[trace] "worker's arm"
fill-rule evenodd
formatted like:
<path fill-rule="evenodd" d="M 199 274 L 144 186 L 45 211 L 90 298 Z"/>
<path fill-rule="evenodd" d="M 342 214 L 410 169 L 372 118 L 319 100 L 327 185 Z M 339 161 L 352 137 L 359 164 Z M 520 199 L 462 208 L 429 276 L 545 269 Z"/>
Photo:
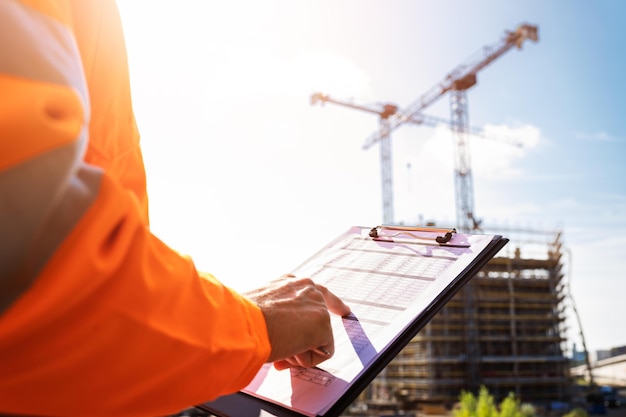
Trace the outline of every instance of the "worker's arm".
<path fill-rule="evenodd" d="M 103 90 L 95 100 L 85 80 L 81 58 L 69 21 L 87 17 L 71 11 L 69 2 L 8 1 L 0 2 L 0 90 L 3 96 L 0 107 L 0 414 L 59 415 L 164 415 L 180 408 L 243 388 L 269 356 L 270 348 L 265 319 L 259 307 L 207 276 L 201 278 L 190 260 L 171 250 L 151 234 L 145 219 L 145 208 L 124 181 L 129 176 L 112 166 L 96 167 L 85 162 L 85 148 L 92 139 L 107 152 L 109 144 L 123 143 L 119 123 L 130 123 L 131 115 L 114 100 L 100 100 L 106 89 L 115 90 L 117 83 L 97 86 Z M 94 41 L 93 50 L 83 49 L 82 54 L 87 61 L 106 47 Z M 75 4 L 102 10 L 108 2 L 81 0 Z M 94 134 L 94 124 L 110 135 L 110 143 Z M 89 72 L 110 70 L 92 63 Z M 106 22 L 86 21 L 84 26 L 99 24 L 109 28 Z M 95 116 L 94 104 L 101 107 Z M 101 65 L 111 65 L 101 58 Z"/>
<path fill-rule="evenodd" d="M 241 389 L 268 358 L 270 351 L 264 318 L 259 308 L 226 288 L 210 277 L 200 278 L 191 261 L 175 253 L 150 234 L 139 218 L 135 201 L 105 176 L 101 183 L 97 199 L 49 261 L 31 288 L 0 317 L 0 411 L 30 413 L 36 415 L 79 415 L 87 410 L 89 415 L 162 415 L 192 404 Z"/>

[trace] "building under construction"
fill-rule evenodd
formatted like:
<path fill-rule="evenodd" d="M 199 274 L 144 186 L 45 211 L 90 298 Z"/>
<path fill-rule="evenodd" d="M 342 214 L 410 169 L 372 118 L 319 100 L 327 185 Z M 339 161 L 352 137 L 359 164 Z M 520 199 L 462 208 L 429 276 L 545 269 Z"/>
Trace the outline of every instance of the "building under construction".
<path fill-rule="evenodd" d="M 569 360 L 564 354 L 565 338 L 565 299 L 566 291 L 562 268 L 560 233 L 544 233 L 532 232 L 532 239 L 514 240 L 510 233 L 498 233 L 511 238 L 509 244 L 480 271 L 429 323 L 371 384 L 363 399 L 371 403 L 402 400 L 411 403 L 436 403 L 449 406 L 456 402 L 462 390 L 476 392 L 481 385 L 485 385 L 497 400 L 512 392 L 524 402 L 539 404 L 568 400 L 570 395 Z"/>

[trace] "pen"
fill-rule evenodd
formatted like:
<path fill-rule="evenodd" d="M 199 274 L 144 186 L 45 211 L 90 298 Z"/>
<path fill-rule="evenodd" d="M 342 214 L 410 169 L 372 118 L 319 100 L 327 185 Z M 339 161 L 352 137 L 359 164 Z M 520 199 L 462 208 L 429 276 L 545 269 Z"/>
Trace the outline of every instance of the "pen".
<path fill-rule="evenodd" d="M 331 357 L 331 353 L 328 350 L 323 347 L 319 347 L 311 350 L 321 356 Z"/>

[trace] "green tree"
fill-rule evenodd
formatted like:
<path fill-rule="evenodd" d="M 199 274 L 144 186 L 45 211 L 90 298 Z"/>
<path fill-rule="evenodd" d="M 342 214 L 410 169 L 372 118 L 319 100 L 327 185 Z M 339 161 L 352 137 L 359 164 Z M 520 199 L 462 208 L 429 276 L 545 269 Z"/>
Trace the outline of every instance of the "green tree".
<path fill-rule="evenodd" d="M 481 386 L 477 399 L 471 392 L 463 391 L 459 398 L 460 405 L 458 409 L 455 409 L 453 413 L 454 417 L 535 417 L 535 410 L 533 406 L 529 404 L 521 404 L 519 400 L 515 397 L 514 393 L 510 393 L 498 406 L 493 397 L 485 386 Z"/>
<path fill-rule="evenodd" d="M 575 408 L 563 416 L 564 417 L 588 417 L 589 415 L 586 410 L 585 410 L 581 408 Z"/>

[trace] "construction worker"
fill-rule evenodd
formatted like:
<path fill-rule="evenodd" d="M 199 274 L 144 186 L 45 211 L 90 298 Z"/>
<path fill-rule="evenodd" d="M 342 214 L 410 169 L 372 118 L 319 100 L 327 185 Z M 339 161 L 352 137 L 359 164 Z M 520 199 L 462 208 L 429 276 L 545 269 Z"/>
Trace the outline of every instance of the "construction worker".
<path fill-rule="evenodd" d="M 294 366 L 312 366 L 328 358 L 317 350 L 334 351 L 329 313 L 348 314 L 349 308 L 329 291 L 308 279 L 287 276 L 243 296 L 226 287 L 210 275 L 197 272 L 192 261 L 169 248 L 149 231 L 144 168 L 131 103 L 126 53 L 118 10 L 113 0 L 2 0 L 0 8 L 0 414 L 72 416 L 156 416 L 169 414 L 245 387 L 265 361 L 272 361 L 278 369 Z"/>

